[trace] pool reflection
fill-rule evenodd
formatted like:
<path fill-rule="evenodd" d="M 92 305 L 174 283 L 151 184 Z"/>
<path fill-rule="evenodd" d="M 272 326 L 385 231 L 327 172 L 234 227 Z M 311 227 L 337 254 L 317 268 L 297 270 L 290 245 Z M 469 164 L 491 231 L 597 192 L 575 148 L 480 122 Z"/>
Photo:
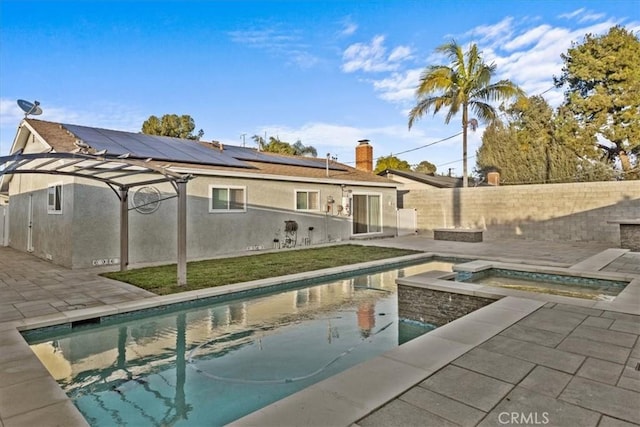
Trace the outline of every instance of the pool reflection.
<path fill-rule="evenodd" d="M 124 422 L 156 425 L 223 424 L 398 345 L 399 341 L 407 339 L 397 318 L 395 277 L 434 269 L 423 265 L 336 281 L 294 290 L 125 322 L 111 326 L 90 326 L 50 340 L 32 345 L 33 350 L 74 401 L 91 425 L 111 425 Z M 430 329 L 425 328 L 411 337 Z"/>

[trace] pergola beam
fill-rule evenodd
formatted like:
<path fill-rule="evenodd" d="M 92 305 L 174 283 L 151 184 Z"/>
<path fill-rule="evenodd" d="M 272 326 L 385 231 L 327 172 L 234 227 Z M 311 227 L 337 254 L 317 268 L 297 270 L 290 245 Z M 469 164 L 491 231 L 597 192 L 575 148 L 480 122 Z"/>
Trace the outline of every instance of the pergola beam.
<path fill-rule="evenodd" d="M 178 286 L 183 286 L 187 284 L 187 254 L 186 256 L 187 246 L 186 230 L 187 224 L 187 180 L 182 181 L 177 181 L 177 192 L 178 194 L 177 213 L 177 276 Z"/>
<path fill-rule="evenodd" d="M 128 195 L 129 187 L 121 187 L 119 196 L 120 202 L 120 271 L 125 271 L 128 269 L 129 259 L 129 247 L 128 206 Z"/>
<path fill-rule="evenodd" d="M 178 200 L 177 225 L 177 284 L 183 287 L 187 282 L 187 183 L 192 177 L 191 175 L 176 173 L 165 167 L 153 164 L 152 159 L 138 160 L 120 157 L 108 158 L 102 155 L 98 155 L 79 153 L 33 153 L 29 154 L 15 153 L 9 156 L 0 156 L 0 177 L 12 175 L 31 174 L 47 174 L 83 178 L 102 182 L 115 191 L 119 199 L 120 223 L 120 271 L 128 270 L 129 260 L 129 230 L 128 197 L 130 188 L 170 182 L 176 191 Z M 132 179 L 132 177 L 143 173 L 162 175 L 162 178 L 148 179 Z M 50 168 L 44 168 L 58 160 L 68 160 L 68 163 Z M 75 170 L 69 171 L 69 167 L 86 161 L 93 164 L 76 166 Z"/>

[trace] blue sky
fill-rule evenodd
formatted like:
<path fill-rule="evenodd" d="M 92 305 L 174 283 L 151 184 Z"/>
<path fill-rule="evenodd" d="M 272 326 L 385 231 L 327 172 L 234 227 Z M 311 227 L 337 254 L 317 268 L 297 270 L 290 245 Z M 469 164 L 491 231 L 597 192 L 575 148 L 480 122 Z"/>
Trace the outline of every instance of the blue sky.
<path fill-rule="evenodd" d="M 573 42 L 581 42 L 586 33 L 601 34 L 616 24 L 640 33 L 640 4 L 638 0 L 584 1 L 276 1 L 60 1 L 0 0 L 0 154 L 7 155 L 23 114 L 16 104 L 16 99 L 38 100 L 44 112 L 38 119 L 137 132 L 149 115 L 190 114 L 205 133 L 203 138 L 241 146 L 243 133 L 247 146 L 251 146 L 254 133 L 315 146 L 320 157 L 330 153 L 344 163 L 354 162 L 354 149 L 359 139 L 371 139 L 375 157 L 411 151 L 397 156 L 414 165 L 425 159 L 437 165 L 442 174 L 452 167 L 458 175 L 462 169 L 460 136 L 425 148 L 418 148 L 460 132 L 459 116 L 446 126 L 442 116 L 425 116 L 409 131 L 407 127 L 407 112 L 415 102 L 414 91 L 424 66 L 447 62 L 433 53 L 436 47 L 452 39 L 464 44 L 476 41 L 487 61 L 497 64 L 496 79 L 509 78 L 531 95 L 542 93 L 553 106 L 560 104 L 563 93 L 553 88 L 553 76 L 561 74 L 561 57 Z M 483 130 L 482 126 L 470 138 L 469 156 L 475 155 Z"/>

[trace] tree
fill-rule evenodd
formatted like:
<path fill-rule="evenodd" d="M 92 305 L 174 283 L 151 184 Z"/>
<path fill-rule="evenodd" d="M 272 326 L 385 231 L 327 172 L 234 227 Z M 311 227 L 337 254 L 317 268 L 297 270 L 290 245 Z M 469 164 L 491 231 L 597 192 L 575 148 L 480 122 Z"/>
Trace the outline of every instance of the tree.
<path fill-rule="evenodd" d="M 553 110 L 540 95 L 528 98 L 522 98 L 505 110 L 508 120 L 506 124 L 496 121 L 488 126 L 482 137 L 482 144 L 477 153 L 476 160 L 478 174 L 486 179 L 487 173 L 495 170 L 501 173 L 501 181 L 506 184 L 587 181 L 609 178 L 601 168 L 602 164 L 592 161 L 575 150 L 570 144 L 565 144 L 572 138 L 564 138 L 565 130 L 561 125 L 566 124 L 557 118 Z"/>
<path fill-rule="evenodd" d="M 392 155 L 384 157 L 377 158 L 376 165 L 374 171 L 376 174 L 387 169 L 391 169 L 405 171 L 410 171 L 411 167 L 408 162 Z"/>
<path fill-rule="evenodd" d="M 607 34 L 600 36 L 587 34 L 582 44 L 573 43 L 566 54 L 561 55 L 564 62 L 561 76 L 554 79 L 557 87 L 566 87 L 565 98 L 563 106 L 575 116 L 585 142 L 596 146 L 603 154 L 604 158 L 611 162 L 619 161 L 626 179 L 640 179 L 640 165 L 638 159 L 640 155 L 640 41 L 634 33 L 618 26 L 611 28 Z"/>
<path fill-rule="evenodd" d="M 580 125 L 574 114 L 565 106 L 560 106 L 557 110 L 554 121 L 554 136 L 556 143 L 565 147 L 569 150 L 575 153 L 578 158 L 578 169 L 577 174 L 580 181 L 605 181 L 614 179 L 616 175 L 615 164 L 602 155 L 602 151 L 593 142 L 592 138 L 587 136 L 585 132 L 581 129 Z"/>
<path fill-rule="evenodd" d="M 292 146 L 294 150 L 294 154 L 300 156 L 304 156 L 317 157 L 317 150 L 312 146 L 306 146 L 299 140 L 292 145 Z"/>
<path fill-rule="evenodd" d="M 488 102 L 504 100 L 525 94 L 522 90 L 509 80 L 501 80 L 495 83 L 491 83 L 491 79 L 496 70 L 495 64 L 488 65 L 484 63 L 476 44 L 471 44 L 467 52 L 463 52 L 462 47 L 455 42 L 451 41 L 437 48 L 438 52 L 444 53 L 450 59 L 450 65 L 435 65 L 429 66 L 422 72 L 419 85 L 416 90 L 417 103 L 410 112 L 408 126 L 410 130 L 416 120 L 433 109 L 433 115 L 437 114 L 443 107 L 449 107 L 445 119 L 446 125 L 458 112 L 462 112 L 463 166 L 463 187 L 468 187 L 467 164 L 467 130 L 470 125 L 474 131 L 477 125 L 477 120 L 469 118 L 470 111 L 483 122 L 492 122 L 496 117 L 496 111 Z"/>
<path fill-rule="evenodd" d="M 296 141 L 293 145 L 287 142 L 281 140 L 277 137 L 269 137 L 269 142 L 265 142 L 264 138 L 258 135 L 253 135 L 252 138 L 257 144 L 260 151 L 289 155 L 305 156 L 309 156 L 317 157 L 317 150 L 311 146 L 305 146 L 300 140 Z"/>
<path fill-rule="evenodd" d="M 185 139 L 199 140 L 204 135 L 204 131 L 200 129 L 197 135 L 193 135 L 193 131 L 195 128 L 195 123 L 192 117 L 188 115 L 165 114 L 160 118 L 153 115 L 148 118 L 142 125 L 142 133 L 152 135 L 166 136 Z"/>
<path fill-rule="evenodd" d="M 429 175 L 435 174 L 437 168 L 434 164 L 430 162 L 425 160 L 426 161 L 422 161 L 412 169 L 416 172 L 427 174 L 431 174 Z"/>

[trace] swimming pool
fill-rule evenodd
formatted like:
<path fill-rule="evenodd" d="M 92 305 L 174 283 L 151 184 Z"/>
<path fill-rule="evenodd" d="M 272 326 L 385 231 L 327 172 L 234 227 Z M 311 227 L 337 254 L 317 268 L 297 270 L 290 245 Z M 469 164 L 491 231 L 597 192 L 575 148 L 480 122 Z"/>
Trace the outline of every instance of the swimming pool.
<path fill-rule="evenodd" d="M 431 270 L 451 270 L 451 263 L 429 262 L 424 264 L 337 280 L 264 295 L 215 302 L 205 307 L 184 308 L 104 320 L 102 325 L 84 325 L 64 331 L 35 332 L 24 334 L 34 351 L 71 398 L 91 425 L 222 425 L 363 361 L 374 357 L 413 337 L 433 329 L 430 325 L 402 321 L 397 318 L 395 278 Z"/>

